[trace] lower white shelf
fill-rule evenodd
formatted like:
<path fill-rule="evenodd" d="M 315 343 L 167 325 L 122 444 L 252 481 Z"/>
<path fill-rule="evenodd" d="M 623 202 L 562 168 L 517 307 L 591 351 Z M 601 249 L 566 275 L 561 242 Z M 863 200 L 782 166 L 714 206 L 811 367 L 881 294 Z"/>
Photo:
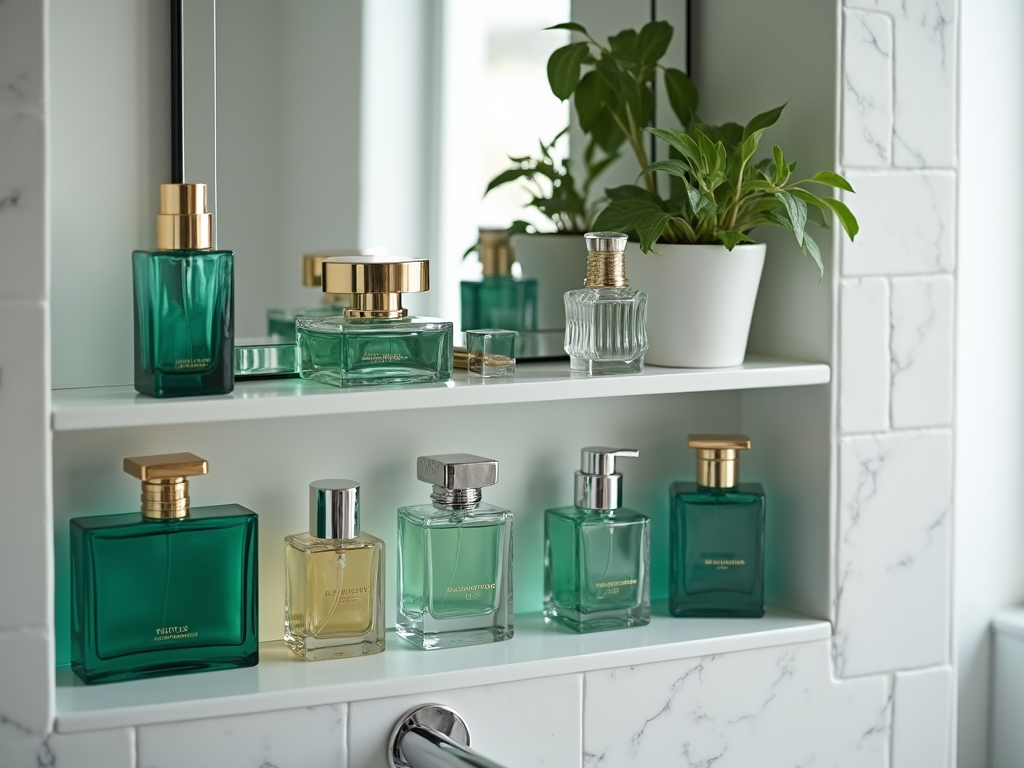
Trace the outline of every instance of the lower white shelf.
<path fill-rule="evenodd" d="M 501 643 L 429 652 L 420 651 L 389 632 L 386 652 L 358 659 L 306 662 L 293 655 L 280 641 L 261 644 L 259 665 L 252 668 L 89 686 L 80 682 L 67 666 L 57 669 L 55 730 L 67 733 L 216 717 L 432 692 L 790 644 L 825 639 L 831 635 L 830 623 L 770 607 L 762 619 L 674 619 L 660 605 L 648 627 L 581 635 L 545 625 L 540 615 L 516 616 L 515 638 Z"/>

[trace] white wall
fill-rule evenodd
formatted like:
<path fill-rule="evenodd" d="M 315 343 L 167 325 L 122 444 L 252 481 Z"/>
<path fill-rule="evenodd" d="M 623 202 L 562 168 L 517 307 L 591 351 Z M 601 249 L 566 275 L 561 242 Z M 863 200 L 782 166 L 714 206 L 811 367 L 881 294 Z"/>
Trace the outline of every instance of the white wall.
<path fill-rule="evenodd" d="M 962 8 L 960 116 L 960 249 L 957 339 L 957 479 L 956 584 L 959 696 L 958 756 L 960 768 L 984 768 L 987 764 L 991 647 L 988 626 L 995 609 L 1024 602 L 1024 505 L 1016 498 L 1024 457 L 1024 246 L 1016 233 L 1024 205 L 1024 144 L 1024 47 L 1024 5 L 1017 0 L 969 0 Z"/>

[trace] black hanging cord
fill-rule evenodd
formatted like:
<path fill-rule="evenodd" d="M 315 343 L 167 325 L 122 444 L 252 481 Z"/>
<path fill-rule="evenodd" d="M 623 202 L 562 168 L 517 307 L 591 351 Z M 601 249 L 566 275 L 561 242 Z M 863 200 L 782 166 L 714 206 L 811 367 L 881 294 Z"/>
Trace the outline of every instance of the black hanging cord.
<path fill-rule="evenodd" d="M 183 135 L 183 86 L 182 67 L 183 63 L 182 50 L 182 0 L 170 0 L 171 20 L 170 35 L 171 51 L 171 183 L 184 183 Z"/>

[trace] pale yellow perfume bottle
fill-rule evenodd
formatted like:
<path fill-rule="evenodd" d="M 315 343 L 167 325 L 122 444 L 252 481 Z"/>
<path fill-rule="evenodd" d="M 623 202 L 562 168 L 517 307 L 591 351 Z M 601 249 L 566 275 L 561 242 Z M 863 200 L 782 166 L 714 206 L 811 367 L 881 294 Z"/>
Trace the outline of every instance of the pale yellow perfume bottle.
<path fill-rule="evenodd" d="M 384 542 L 359 530 L 359 484 L 349 480 L 329 479 L 310 483 L 310 531 L 286 537 L 285 643 L 307 661 L 360 656 L 383 651 L 385 646 L 384 611 Z"/>

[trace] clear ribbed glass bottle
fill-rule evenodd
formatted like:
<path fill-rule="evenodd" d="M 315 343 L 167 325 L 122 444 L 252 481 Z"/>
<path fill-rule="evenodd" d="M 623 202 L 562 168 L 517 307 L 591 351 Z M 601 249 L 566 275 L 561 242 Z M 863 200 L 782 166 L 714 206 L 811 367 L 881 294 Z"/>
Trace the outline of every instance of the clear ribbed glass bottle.
<path fill-rule="evenodd" d="M 588 250 L 588 268 L 584 287 L 565 293 L 566 326 L 565 335 L 565 350 L 570 357 L 570 370 L 575 373 L 593 376 L 598 375 L 640 373 L 643 369 L 643 359 L 648 347 L 646 324 L 647 296 L 644 292 L 630 289 L 625 274 L 625 251 L 627 236 L 621 233 L 598 232 L 585 234 Z"/>

